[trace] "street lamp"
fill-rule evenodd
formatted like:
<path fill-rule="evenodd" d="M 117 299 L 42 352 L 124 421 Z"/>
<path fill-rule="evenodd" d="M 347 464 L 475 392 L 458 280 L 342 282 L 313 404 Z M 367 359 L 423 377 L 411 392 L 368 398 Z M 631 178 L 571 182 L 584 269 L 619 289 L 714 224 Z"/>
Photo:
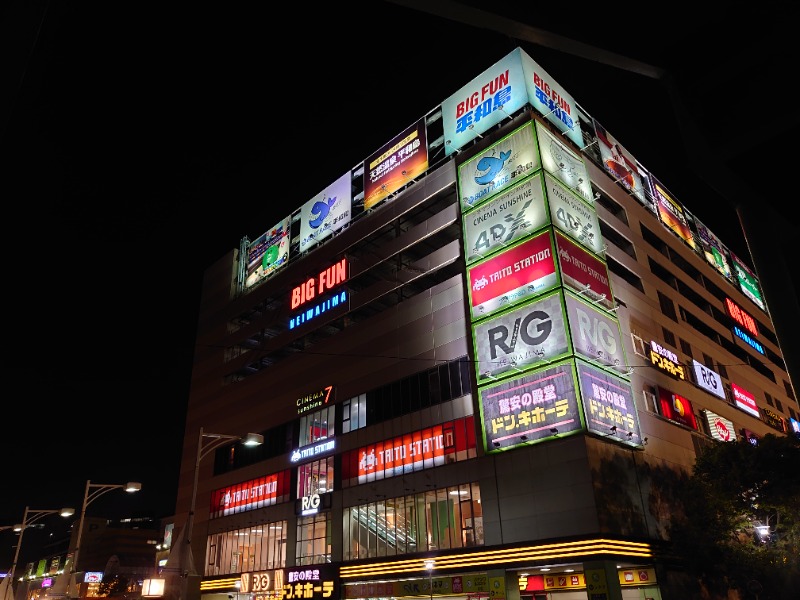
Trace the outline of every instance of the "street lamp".
<path fill-rule="evenodd" d="M 132 493 L 137 492 L 141 490 L 141 483 L 137 482 L 129 482 L 125 484 L 96 484 L 87 479 L 78 530 L 77 536 L 70 573 L 70 580 L 77 570 L 78 560 L 82 535 L 85 519 L 86 509 L 95 499 L 112 490 L 117 489 L 123 489 L 127 492 Z"/>
<path fill-rule="evenodd" d="M 8 582 L 8 587 L 4 592 L 0 600 L 5 600 L 5 597 L 13 582 L 16 567 L 19 557 L 21 546 L 25 529 L 45 516 L 51 514 L 58 514 L 65 518 L 72 516 L 75 512 L 73 508 L 65 508 L 50 510 L 32 510 L 26 505 L 21 524 L 17 524 L 12 527 L 15 532 L 19 532 L 19 538 L 17 542 L 14 558 L 10 569 L 4 580 Z"/>
<path fill-rule="evenodd" d="M 264 440 L 263 435 L 255 433 L 249 433 L 244 436 L 239 436 L 207 432 L 201 427 L 199 432 L 190 507 L 185 527 L 183 549 L 179 549 L 181 588 L 180 600 L 186 600 L 188 587 L 188 579 L 190 575 L 195 575 L 193 559 L 191 559 L 191 546 L 200 464 L 207 455 L 230 441 L 241 441 L 243 445 L 248 447 L 262 445 Z"/>
<path fill-rule="evenodd" d="M 428 571 L 429 577 L 429 586 L 430 600 L 433 600 L 432 574 L 435 567 L 435 559 L 427 559 L 423 562 L 425 567 Z"/>

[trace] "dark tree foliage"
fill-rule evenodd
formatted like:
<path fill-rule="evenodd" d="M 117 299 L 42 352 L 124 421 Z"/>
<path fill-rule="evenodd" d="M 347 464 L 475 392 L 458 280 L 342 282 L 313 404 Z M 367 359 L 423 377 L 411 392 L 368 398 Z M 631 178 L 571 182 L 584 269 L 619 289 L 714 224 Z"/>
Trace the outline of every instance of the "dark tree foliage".
<path fill-rule="evenodd" d="M 698 455 L 692 474 L 679 494 L 685 513 L 673 519 L 670 536 L 675 554 L 681 558 L 685 567 L 711 595 L 725 597 L 729 588 L 737 589 L 742 598 L 750 597 L 762 600 L 797 600 L 800 588 L 800 441 L 794 436 L 778 436 L 769 434 L 760 439 L 755 447 L 747 441 L 714 444 Z"/>
<path fill-rule="evenodd" d="M 99 596 L 122 596 L 126 594 L 130 583 L 129 578 L 123 575 L 116 574 L 112 576 L 105 576 L 99 586 Z"/>

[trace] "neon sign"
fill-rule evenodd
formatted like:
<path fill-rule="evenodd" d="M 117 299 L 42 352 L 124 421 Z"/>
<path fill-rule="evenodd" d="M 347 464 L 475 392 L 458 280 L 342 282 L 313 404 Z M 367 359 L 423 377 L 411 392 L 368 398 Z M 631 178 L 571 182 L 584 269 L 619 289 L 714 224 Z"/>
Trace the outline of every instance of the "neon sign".
<path fill-rule="evenodd" d="M 725 300 L 725 305 L 728 315 L 736 321 L 740 325 L 753 335 L 758 336 L 758 329 L 756 321 L 751 315 L 732 300 L 726 297 Z"/>
<path fill-rule="evenodd" d="M 297 399 L 296 404 L 297 408 L 297 412 L 299 415 L 327 404 L 332 396 L 333 386 L 327 386 L 319 390 Z"/>
<path fill-rule="evenodd" d="M 337 263 L 321 271 L 317 276 L 309 278 L 307 281 L 293 289 L 290 296 L 291 305 L 291 309 L 297 308 L 303 304 L 312 300 L 316 297 L 346 281 L 347 277 L 347 259 L 343 258 Z"/>
<path fill-rule="evenodd" d="M 290 318 L 288 326 L 290 330 L 313 319 L 323 313 L 340 305 L 345 303 L 347 299 L 347 291 L 344 290 L 340 292 L 316 305 L 303 310 Z"/>
<path fill-rule="evenodd" d="M 320 443 L 304 447 L 293 451 L 290 457 L 291 462 L 295 463 L 305 459 L 315 457 L 321 454 L 329 453 L 335 449 L 335 440 L 331 439 Z"/>
<path fill-rule="evenodd" d="M 677 355 L 665 348 L 655 341 L 650 341 L 650 360 L 652 365 L 680 380 L 685 380 L 685 376 L 684 367 L 679 363 Z"/>
<path fill-rule="evenodd" d="M 738 327 L 734 326 L 733 331 L 735 335 L 754 349 L 761 354 L 765 354 L 763 346 L 752 338 L 752 337 Z"/>

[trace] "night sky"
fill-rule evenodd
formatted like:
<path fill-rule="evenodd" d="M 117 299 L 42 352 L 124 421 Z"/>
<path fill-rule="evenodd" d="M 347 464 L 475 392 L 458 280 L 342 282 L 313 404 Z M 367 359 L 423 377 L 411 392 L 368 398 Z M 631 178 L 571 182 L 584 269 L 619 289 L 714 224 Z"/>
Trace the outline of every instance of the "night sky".
<path fill-rule="evenodd" d="M 796 232 L 797 113 L 792 107 L 796 53 L 789 20 L 764 1 L 718 17 L 688 17 L 672 5 L 624 3 L 569 10 L 560 4 L 531 5 L 512 17 L 530 27 L 663 68 L 675 79 L 702 137 L 687 145 L 679 132 L 664 83 L 565 52 L 562 37 L 522 41 L 511 30 L 499 33 L 390 2 L 373 2 L 365 14 L 340 13 L 334 5 L 241 7 L 227 4 L 56 2 L 14 0 L 2 9 L 2 194 L 6 211 L 7 323 L 2 448 L 3 492 L 0 496 L 0 526 L 18 523 L 25 509 L 80 508 L 86 480 L 106 484 L 142 481 L 143 491 L 131 497 L 114 491 L 91 505 L 90 514 L 113 517 L 131 514 L 170 515 L 174 508 L 202 271 L 248 236 L 255 238 L 519 45 L 740 257 L 747 258 L 747 247 L 733 204 L 706 179 L 726 176 L 719 169 L 701 178 L 691 170 L 688 157 L 707 144 L 754 192 L 754 200 L 777 211 L 775 252 L 791 252 L 788 241 Z M 15 536 L 0 531 L 0 572 L 10 567 Z M 474 3 L 434 3 L 466 19 Z"/>

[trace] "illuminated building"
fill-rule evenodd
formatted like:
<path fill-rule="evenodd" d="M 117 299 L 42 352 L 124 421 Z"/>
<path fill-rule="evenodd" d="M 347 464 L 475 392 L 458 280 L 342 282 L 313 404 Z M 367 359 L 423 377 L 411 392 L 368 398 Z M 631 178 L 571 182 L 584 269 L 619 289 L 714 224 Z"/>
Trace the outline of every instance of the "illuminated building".
<path fill-rule="evenodd" d="M 662 554 L 676 469 L 690 470 L 697 450 L 709 444 L 787 432 L 798 421 L 798 407 L 756 274 L 712 232 L 527 54 L 517 48 L 299 207 L 288 207 L 286 216 L 255 240 L 246 239 L 208 269 L 204 280 L 175 526 L 185 520 L 192 493 L 197 434 L 203 427 L 235 436 L 252 430 L 264 435 L 262 447 L 225 446 L 200 468 L 192 549 L 198 578 L 190 578 L 189 597 L 235 594 L 251 597 L 324 598 L 588 598 L 589 591 L 615 598 L 657 597 L 675 567 Z"/>

